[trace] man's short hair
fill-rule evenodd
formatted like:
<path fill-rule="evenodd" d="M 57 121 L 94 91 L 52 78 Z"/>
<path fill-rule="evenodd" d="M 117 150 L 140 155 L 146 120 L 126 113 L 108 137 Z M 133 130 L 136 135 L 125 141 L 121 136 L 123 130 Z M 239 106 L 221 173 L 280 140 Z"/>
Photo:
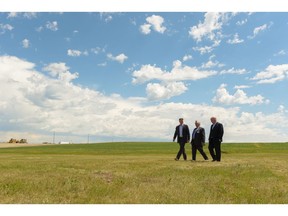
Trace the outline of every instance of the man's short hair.
<path fill-rule="evenodd" d="M 179 118 L 179 120 L 185 120 L 183 118 Z"/>

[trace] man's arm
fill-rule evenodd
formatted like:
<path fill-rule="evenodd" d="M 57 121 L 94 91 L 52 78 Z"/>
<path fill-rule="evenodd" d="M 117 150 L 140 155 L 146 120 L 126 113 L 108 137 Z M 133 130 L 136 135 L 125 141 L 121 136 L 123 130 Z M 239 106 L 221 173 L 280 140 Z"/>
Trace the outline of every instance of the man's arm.
<path fill-rule="evenodd" d="M 191 142 L 190 141 L 190 131 L 188 125 L 186 125 L 187 129 L 187 143 Z"/>
<path fill-rule="evenodd" d="M 224 129 L 222 124 L 219 124 L 219 137 L 221 140 L 222 143 L 222 139 L 224 134 Z"/>
<path fill-rule="evenodd" d="M 173 138 L 173 142 L 174 142 L 177 136 L 177 128 L 176 126 Z"/>
<path fill-rule="evenodd" d="M 204 144 L 205 142 L 205 130 L 206 129 L 202 128 L 201 133 L 201 143 Z"/>

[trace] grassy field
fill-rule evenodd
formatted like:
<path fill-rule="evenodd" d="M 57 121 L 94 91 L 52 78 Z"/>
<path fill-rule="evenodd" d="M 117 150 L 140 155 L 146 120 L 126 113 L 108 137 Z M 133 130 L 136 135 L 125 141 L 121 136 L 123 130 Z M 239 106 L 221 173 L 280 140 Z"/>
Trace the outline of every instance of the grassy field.
<path fill-rule="evenodd" d="M 34 204 L 54 203 L 61 204 L 105 204 L 109 203 L 120 204 L 217 204 L 288 204 L 288 143 L 252 144 L 222 144 L 222 162 L 218 163 L 204 160 L 198 152 L 196 162 L 180 160 L 181 161 L 173 161 L 178 150 L 178 144 L 174 143 L 105 143 L 101 144 L 46 145 L 33 147 L 4 148 L 0 150 L 0 203 L 19 204 L 17 203 Z M 186 150 L 191 160 L 191 151 L 190 146 L 186 144 Z M 208 153 L 207 144 L 203 149 Z"/>

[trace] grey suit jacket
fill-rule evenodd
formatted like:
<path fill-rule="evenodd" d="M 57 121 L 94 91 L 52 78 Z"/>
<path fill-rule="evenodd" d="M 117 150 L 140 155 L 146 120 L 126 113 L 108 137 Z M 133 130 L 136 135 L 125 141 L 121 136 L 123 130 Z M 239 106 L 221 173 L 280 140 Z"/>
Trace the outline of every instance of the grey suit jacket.
<path fill-rule="evenodd" d="M 191 144 L 200 145 L 204 145 L 205 141 L 205 129 L 201 127 L 199 127 L 197 128 L 199 129 L 195 128 L 192 133 L 192 137 Z M 193 135 L 194 133 L 194 137 L 193 139 Z"/>

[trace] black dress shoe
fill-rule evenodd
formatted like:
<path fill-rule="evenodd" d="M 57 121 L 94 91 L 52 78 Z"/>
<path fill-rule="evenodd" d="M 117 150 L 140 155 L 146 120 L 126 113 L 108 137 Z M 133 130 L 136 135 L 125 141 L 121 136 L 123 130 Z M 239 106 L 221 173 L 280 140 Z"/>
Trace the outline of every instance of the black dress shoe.
<path fill-rule="evenodd" d="M 212 162 L 213 162 L 217 161 L 213 159 Z"/>
<path fill-rule="evenodd" d="M 180 159 L 176 158 L 175 157 L 175 161 L 178 161 Z"/>

